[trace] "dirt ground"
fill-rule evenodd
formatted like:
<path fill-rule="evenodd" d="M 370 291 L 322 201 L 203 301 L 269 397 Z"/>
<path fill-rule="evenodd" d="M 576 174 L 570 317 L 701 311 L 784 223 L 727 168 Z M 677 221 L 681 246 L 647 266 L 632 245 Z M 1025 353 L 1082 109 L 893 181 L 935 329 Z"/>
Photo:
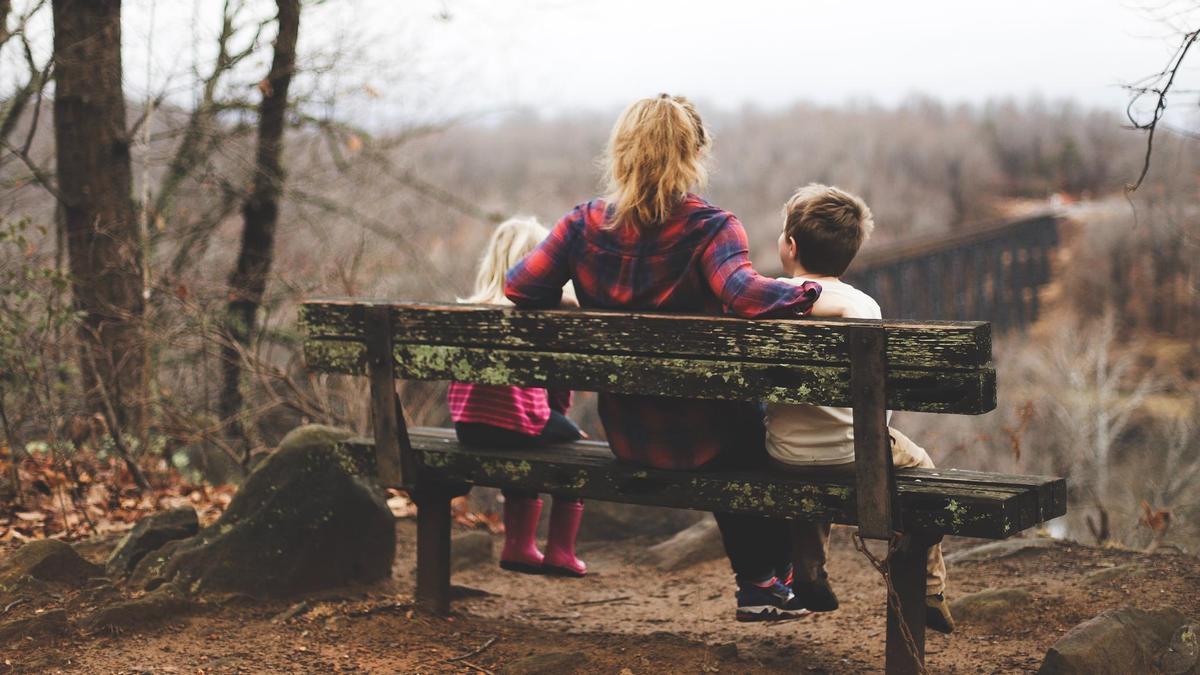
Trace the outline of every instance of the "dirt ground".
<path fill-rule="evenodd" d="M 455 574 L 458 598 L 451 617 L 435 617 L 413 609 L 410 598 L 414 533 L 412 521 L 398 522 L 400 541 L 393 581 L 367 589 L 352 589 L 296 603 L 267 603 L 236 598 L 122 634 L 88 634 L 72 629 L 66 637 L 28 637 L 0 645 L 0 670 L 15 672 L 123 673 L 262 673 L 277 672 L 480 673 L 508 671 L 558 673 L 852 673 L 879 672 L 883 661 L 883 582 L 851 546 L 846 531 L 836 531 L 830 568 L 843 605 L 839 611 L 779 624 L 734 623 L 731 576 L 723 559 L 700 564 L 666 576 L 632 562 L 648 542 L 592 543 L 581 549 L 592 570 L 587 579 L 575 580 L 515 575 L 486 564 Z M 1066 545 L 1054 548 L 1028 550 L 1006 558 L 951 566 L 951 598 L 986 588 L 1022 587 L 1034 594 L 1032 605 L 992 624 L 961 623 L 955 635 L 928 637 L 928 666 L 930 673 L 1003 673 L 1036 671 L 1046 649 L 1066 630 L 1104 610 L 1129 605 L 1145 608 L 1172 606 L 1200 618 L 1200 559 L 1170 552 L 1150 556 L 1127 551 Z M 1084 582 L 1088 572 L 1132 563 L 1141 565 L 1138 573 L 1101 584 Z M 86 556 L 101 558 L 106 546 L 99 544 L 82 549 Z M 70 613 L 89 599 L 63 598 Z M 979 542 L 950 541 L 947 550 L 961 549 Z M 21 608 L 1 608 L 7 615 L 20 616 Z"/>

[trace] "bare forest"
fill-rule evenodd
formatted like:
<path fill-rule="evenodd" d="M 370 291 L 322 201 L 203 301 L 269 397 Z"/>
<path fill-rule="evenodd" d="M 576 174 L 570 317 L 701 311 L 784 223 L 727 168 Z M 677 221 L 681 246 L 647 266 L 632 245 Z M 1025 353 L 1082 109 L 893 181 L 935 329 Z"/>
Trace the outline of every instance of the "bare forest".
<path fill-rule="evenodd" d="M 466 116 L 398 114 L 366 126 L 346 100 L 369 106 L 386 81 L 331 75 L 363 57 L 348 46 L 296 42 L 324 7 L 280 0 L 275 8 L 229 0 L 204 61 L 183 69 L 160 92 L 122 92 L 119 2 L 0 2 L 0 414 L 4 467 L 0 542 L 54 536 L 77 538 L 115 527 L 163 500 L 219 501 L 288 430 L 306 421 L 369 429 L 362 381 L 306 373 L 298 347 L 297 302 L 312 296 L 366 296 L 447 302 L 468 292 L 478 254 L 494 224 L 514 214 L 536 215 L 546 225 L 601 190 L 598 159 L 617 110 L 549 116 L 534 110 L 489 110 Z M 1196 342 L 1200 248 L 1200 152 L 1185 134 L 1160 131 L 1147 180 L 1134 192 L 1146 138 L 1119 116 L 1062 100 L 1029 98 L 960 106 L 914 95 L 900 104 L 796 105 L 767 109 L 698 102 L 716 136 L 709 198 L 740 216 L 751 234 L 751 255 L 764 273 L 775 272 L 780 205 L 797 186 L 815 180 L 861 193 L 877 216 L 876 251 L 913 237 L 954 233 L 984 222 L 1052 208 L 1064 218 L 1064 236 L 1042 299 L 1048 308 L 1034 326 L 998 337 L 999 408 L 980 418 L 899 417 L 897 424 L 929 446 L 940 466 L 1065 475 L 1072 481 L 1072 517 L 1055 534 L 1140 548 L 1168 543 L 1200 551 L 1200 345 Z M 441 425 L 448 421 L 442 385 L 413 384 L 403 389 L 411 423 Z M 108 26 L 109 37 L 68 39 L 80 21 Z M 586 405 L 578 415 L 592 436 L 603 436 L 595 415 Z M 89 225 L 98 212 L 111 227 L 98 231 Z"/>

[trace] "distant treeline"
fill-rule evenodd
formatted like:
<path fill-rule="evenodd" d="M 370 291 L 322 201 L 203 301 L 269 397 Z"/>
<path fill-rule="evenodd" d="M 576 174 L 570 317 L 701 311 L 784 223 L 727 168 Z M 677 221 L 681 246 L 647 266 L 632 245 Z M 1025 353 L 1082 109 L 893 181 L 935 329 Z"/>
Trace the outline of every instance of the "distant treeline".
<path fill-rule="evenodd" d="M 755 251 L 772 255 L 779 207 L 796 186 L 812 181 L 835 183 L 862 194 L 874 210 L 878 224 L 877 243 L 914 234 L 946 231 L 960 224 L 996 216 L 1013 198 L 1041 200 L 1060 192 L 1073 197 L 1095 197 L 1117 192 L 1135 177 L 1142 158 L 1144 136 L 1122 127 L 1123 120 L 1114 114 L 1082 108 L 1071 103 L 999 102 L 978 106 L 949 106 L 924 97 L 891 108 L 866 103 L 835 107 L 801 104 L 775 112 L 752 109 L 707 114 L 715 130 L 714 165 L 708 196 L 740 216 L 750 230 Z M 404 160 L 431 180 L 450 186 L 490 211 L 533 213 L 548 219 L 556 218 L 574 203 L 597 193 L 599 173 L 596 164 L 615 114 L 546 119 L 529 112 L 509 116 L 497 124 L 457 127 L 407 148 Z M 1159 150 L 1176 168 L 1160 168 L 1152 177 L 1178 170 L 1179 141 L 1168 137 Z M 1191 176 L 1200 168 L 1200 159 L 1186 159 Z"/>

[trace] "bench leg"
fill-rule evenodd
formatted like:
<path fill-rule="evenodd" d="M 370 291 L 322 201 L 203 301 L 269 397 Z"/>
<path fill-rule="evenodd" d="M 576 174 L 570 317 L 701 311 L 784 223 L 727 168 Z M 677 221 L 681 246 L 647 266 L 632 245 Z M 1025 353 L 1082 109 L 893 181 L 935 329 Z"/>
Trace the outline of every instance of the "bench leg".
<path fill-rule="evenodd" d="M 451 492 L 439 487 L 422 488 L 417 513 L 417 575 L 416 598 L 418 604 L 438 614 L 449 614 L 450 584 L 450 570 Z"/>
<path fill-rule="evenodd" d="M 928 544 L 924 538 L 909 535 L 904 536 L 898 549 L 893 553 L 889 563 L 889 573 L 901 603 L 901 613 L 912 636 L 919 658 L 919 663 L 914 661 L 899 624 L 898 618 L 890 602 L 888 603 L 886 645 L 886 674 L 891 675 L 907 675 L 920 673 L 923 667 L 925 650 L 925 607 L 926 573 Z"/>

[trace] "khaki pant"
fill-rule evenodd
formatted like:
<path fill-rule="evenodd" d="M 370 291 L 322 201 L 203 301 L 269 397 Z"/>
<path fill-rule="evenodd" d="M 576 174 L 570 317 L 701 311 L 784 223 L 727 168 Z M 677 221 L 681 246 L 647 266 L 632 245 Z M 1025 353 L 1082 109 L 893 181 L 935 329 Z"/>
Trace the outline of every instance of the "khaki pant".
<path fill-rule="evenodd" d="M 795 574 L 798 579 L 812 581 L 820 577 L 827 560 L 831 524 L 827 522 L 794 521 L 793 526 L 794 557 Z M 934 464 L 925 450 L 899 431 L 889 428 L 894 468 L 934 468 Z M 940 544 L 929 548 L 927 568 L 927 595 L 941 594 L 945 590 L 946 568 Z M 812 467 L 813 472 L 847 471 L 854 472 L 854 463 L 841 465 Z M 773 462 L 777 467 L 793 472 L 810 470 L 806 467 L 800 467 Z"/>

